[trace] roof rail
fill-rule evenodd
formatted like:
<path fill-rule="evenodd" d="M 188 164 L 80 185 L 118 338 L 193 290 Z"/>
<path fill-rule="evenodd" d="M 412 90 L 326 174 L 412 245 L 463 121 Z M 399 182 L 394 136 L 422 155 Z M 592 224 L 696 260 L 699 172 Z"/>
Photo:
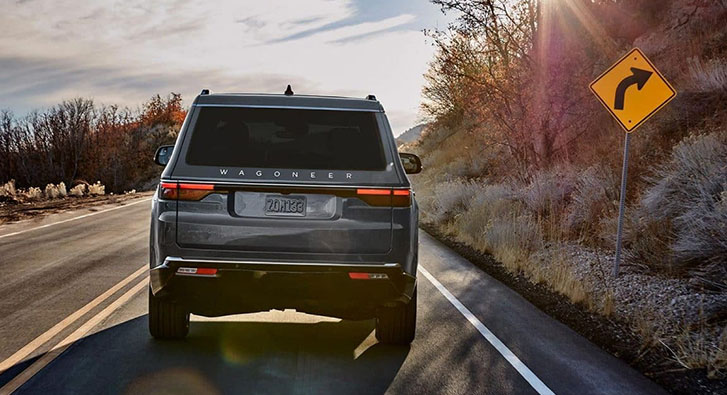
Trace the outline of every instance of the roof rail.
<path fill-rule="evenodd" d="M 202 95 L 209 95 L 210 93 L 209 89 L 202 89 L 201 93 L 199 94 Z"/>
<path fill-rule="evenodd" d="M 377 100 L 377 99 L 375 95 L 371 94 L 370 94 L 366 96 L 366 100 L 378 101 Z"/>

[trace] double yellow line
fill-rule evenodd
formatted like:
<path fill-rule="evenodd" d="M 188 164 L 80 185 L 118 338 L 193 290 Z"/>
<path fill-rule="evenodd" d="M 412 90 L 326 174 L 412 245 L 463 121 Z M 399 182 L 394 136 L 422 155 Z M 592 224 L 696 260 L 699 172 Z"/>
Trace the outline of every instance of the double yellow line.
<path fill-rule="evenodd" d="M 6 384 L 0 390 L 0 395 L 11 394 L 77 341 L 83 337 L 91 330 L 132 298 L 147 285 L 148 279 L 146 275 L 127 291 L 94 316 L 80 326 L 72 333 L 62 340 L 50 347 L 50 349 L 31 365 Z M 147 272 L 148 268 L 144 265 L 96 298 L 58 323 L 48 330 L 24 346 L 8 358 L 0 362 L 0 374 L 18 364 L 87 313 L 104 302 L 117 292 L 135 280 L 141 275 Z"/>

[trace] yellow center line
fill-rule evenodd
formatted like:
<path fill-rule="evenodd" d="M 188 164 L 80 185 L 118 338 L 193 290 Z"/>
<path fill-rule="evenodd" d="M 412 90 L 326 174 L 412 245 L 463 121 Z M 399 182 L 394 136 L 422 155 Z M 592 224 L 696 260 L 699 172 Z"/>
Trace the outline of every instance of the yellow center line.
<path fill-rule="evenodd" d="M 64 339 L 58 343 L 48 352 L 23 371 L 0 389 L 0 395 L 10 394 L 20 388 L 20 387 L 77 341 L 87 334 L 88 332 L 127 302 L 148 284 L 148 278 L 145 277 L 120 297 Z"/>
<path fill-rule="evenodd" d="M 147 266 L 144 265 L 137 270 L 75 312 L 70 315 L 36 338 L 17 351 L 12 355 L 0 363 L 0 374 L 24 360 L 28 356 L 48 341 L 91 310 L 102 303 L 111 296 L 147 270 Z"/>

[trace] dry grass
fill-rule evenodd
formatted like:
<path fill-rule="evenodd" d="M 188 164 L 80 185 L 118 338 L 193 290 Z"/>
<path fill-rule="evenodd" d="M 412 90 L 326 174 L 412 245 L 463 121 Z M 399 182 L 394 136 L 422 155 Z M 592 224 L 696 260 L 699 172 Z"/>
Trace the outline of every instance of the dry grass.
<path fill-rule="evenodd" d="M 605 294 L 603 298 L 601 309 L 601 314 L 607 317 L 611 317 L 614 312 L 614 300 L 613 291 L 610 289 L 608 289 Z"/>
<path fill-rule="evenodd" d="M 567 297 L 571 302 L 584 305 L 589 310 L 594 311 L 594 305 L 593 292 L 590 286 L 576 275 L 574 269 L 575 266 L 570 257 L 564 253 L 562 248 L 559 248 L 559 243 L 550 243 L 549 247 L 533 253 L 530 256 L 530 263 L 528 267 L 529 278 L 534 282 L 546 284 L 551 289 Z"/>
<path fill-rule="evenodd" d="M 673 348 L 662 342 L 662 344 L 668 348 L 676 362 L 687 369 L 707 368 L 708 377 L 715 379 L 727 377 L 727 327 L 723 328 L 719 336 L 716 344 L 710 341 L 715 338 L 714 334 L 709 332 L 715 330 L 704 325 L 700 325 L 699 331 L 686 327 L 674 340 L 675 347 Z"/>
<path fill-rule="evenodd" d="M 591 308 L 592 304 L 590 296 L 587 291 L 585 285 L 574 276 L 572 271 L 568 265 L 560 263 L 557 263 L 553 266 L 552 273 L 549 277 L 548 282 L 554 290 L 568 297 L 573 303 L 583 303 Z"/>
<path fill-rule="evenodd" d="M 523 192 L 514 190 L 512 186 L 501 184 L 486 184 L 480 181 L 455 180 L 441 183 L 435 188 L 436 198 L 422 209 L 433 212 L 430 218 L 434 218 L 441 228 L 458 240 L 472 246 L 476 249 L 490 254 L 510 272 L 524 275 L 536 283 L 544 283 L 554 290 L 564 295 L 575 303 L 584 303 L 589 309 L 594 305 L 587 285 L 575 276 L 569 258 L 556 249 L 545 250 L 544 233 L 556 238 L 561 233 L 559 217 L 555 215 L 546 215 L 553 209 L 546 206 L 554 203 L 555 198 L 539 199 L 540 194 L 533 192 L 531 183 L 528 194 L 531 207 L 522 201 Z M 532 211 L 532 204 L 544 215 L 536 219 Z M 542 187 L 541 191 L 549 187 Z"/>

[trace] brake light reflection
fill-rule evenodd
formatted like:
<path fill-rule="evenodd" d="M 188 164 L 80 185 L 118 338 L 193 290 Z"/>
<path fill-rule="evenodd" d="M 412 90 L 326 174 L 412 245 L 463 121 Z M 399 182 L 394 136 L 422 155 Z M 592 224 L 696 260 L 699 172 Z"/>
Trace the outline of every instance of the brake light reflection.
<path fill-rule="evenodd" d="M 384 273 L 367 273 L 353 272 L 349 272 L 348 274 L 350 279 L 358 280 L 381 279 L 388 279 L 388 275 Z"/>
<path fill-rule="evenodd" d="M 183 275 L 204 276 L 214 276 L 218 273 L 216 268 L 200 268 L 182 267 L 177 268 L 177 274 Z"/>

